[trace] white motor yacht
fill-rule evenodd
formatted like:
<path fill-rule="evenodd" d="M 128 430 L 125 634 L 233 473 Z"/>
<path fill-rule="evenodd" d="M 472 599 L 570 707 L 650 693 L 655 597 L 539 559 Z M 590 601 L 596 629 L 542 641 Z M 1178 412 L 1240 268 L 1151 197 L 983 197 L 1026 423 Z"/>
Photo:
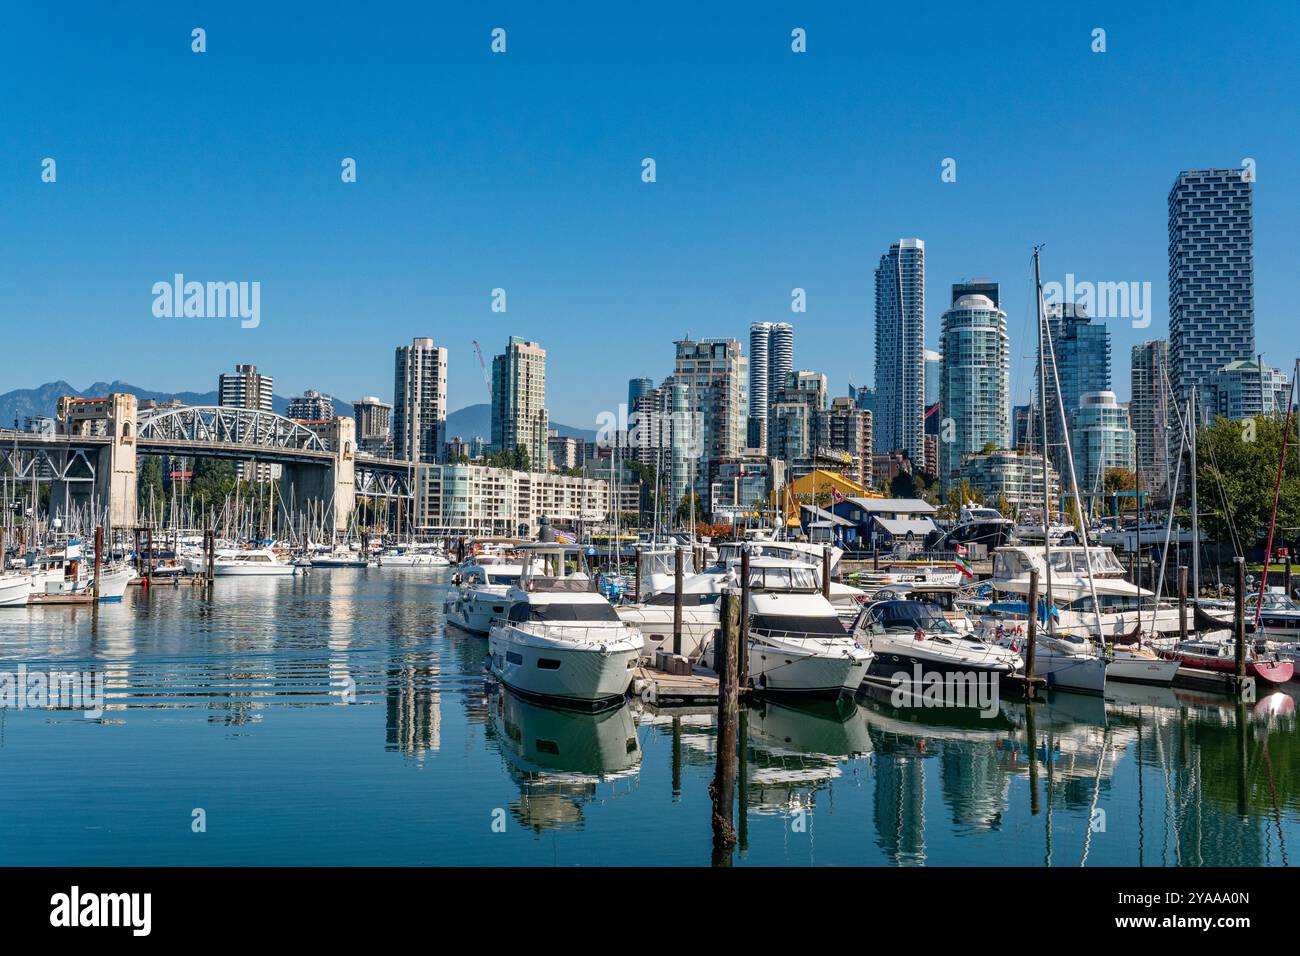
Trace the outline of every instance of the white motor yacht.
<path fill-rule="evenodd" d="M 293 576 L 294 566 L 284 562 L 270 549 L 224 549 L 214 554 L 213 567 L 213 576 Z"/>
<path fill-rule="evenodd" d="M 454 588 L 444 600 L 443 614 L 447 621 L 462 629 L 476 634 L 487 635 L 494 624 L 503 620 L 509 607 L 511 589 L 518 585 L 523 572 L 522 559 L 499 552 L 477 555 L 456 569 L 453 579 Z"/>
<path fill-rule="evenodd" d="M 1023 668 L 1022 658 L 1016 651 L 954 628 L 940 605 L 918 598 L 904 599 L 892 596 L 868 605 L 857 626 L 858 638 L 870 646 L 873 656 L 870 674 L 888 680 L 901 673 L 912 679 L 918 672 L 923 676 L 931 674 L 993 674 L 1000 677 L 1017 673 Z"/>
<path fill-rule="evenodd" d="M 762 557 L 749 559 L 749 624 L 747 640 L 750 683 L 759 692 L 830 696 L 855 691 L 861 683 L 873 656 L 846 631 L 834 605 L 823 596 L 814 569 L 804 562 Z"/>
<path fill-rule="evenodd" d="M 408 567 L 433 568 L 450 566 L 450 562 L 444 553 L 434 545 L 423 544 L 399 545 L 383 550 L 378 559 L 379 565 L 385 567 Z"/>
<path fill-rule="evenodd" d="M 528 557 L 518 585 L 510 590 L 507 618 L 493 625 L 489 634 L 489 669 L 502 683 L 519 693 L 572 706 L 595 708 L 619 703 L 625 698 L 644 645 L 641 634 L 618 618 L 611 604 L 595 590 L 594 578 L 581 571 L 570 572 L 566 560 L 567 555 L 583 553 L 577 546 L 550 543 L 526 546 L 522 549 Z"/>
<path fill-rule="evenodd" d="M 0 607 L 20 607 L 28 604 L 33 584 L 32 577 L 25 573 L 0 573 Z"/>

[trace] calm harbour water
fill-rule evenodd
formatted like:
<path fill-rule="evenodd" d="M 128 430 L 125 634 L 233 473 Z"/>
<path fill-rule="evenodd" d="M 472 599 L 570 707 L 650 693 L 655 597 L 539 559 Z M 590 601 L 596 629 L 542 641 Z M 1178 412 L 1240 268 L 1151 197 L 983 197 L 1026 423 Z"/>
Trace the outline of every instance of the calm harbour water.
<path fill-rule="evenodd" d="M 106 677 L 108 710 L 97 720 L 72 710 L 0 709 L 0 865 L 420 865 L 709 865 L 711 855 L 709 784 L 713 771 L 714 718 L 706 712 L 653 714 L 636 703 L 597 716 L 572 714 L 527 703 L 500 689 L 482 670 L 487 641 L 444 626 L 440 613 L 449 573 L 414 569 L 337 569 L 278 579 L 218 579 L 211 606 L 187 586 L 130 590 L 123 604 L 88 607 L 0 609 L 0 671 L 98 671 Z M 901 710 L 868 698 L 813 708 L 757 703 L 746 713 L 738 865 L 1284 865 L 1300 848 L 1300 756 L 1292 696 L 1280 692 L 1242 710 L 1213 695 L 1114 686 L 1108 701 L 1062 694 L 1031 709 L 1007 701 L 991 720 L 934 710 Z M 207 832 L 192 831 L 193 812 L 203 809 Z"/>

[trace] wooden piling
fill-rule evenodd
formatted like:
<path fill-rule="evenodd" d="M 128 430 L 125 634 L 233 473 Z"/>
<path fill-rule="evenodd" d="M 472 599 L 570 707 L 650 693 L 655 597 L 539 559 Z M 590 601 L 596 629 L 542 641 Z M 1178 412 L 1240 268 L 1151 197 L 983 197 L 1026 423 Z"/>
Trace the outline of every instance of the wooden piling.
<path fill-rule="evenodd" d="M 824 546 L 822 557 L 822 594 L 825 599 L 829 600 L 830 594 L 831 552 L 829 546 Z"/>
<path fill-rule="evenodd" d="M 1290 600 L 1293 594 L 1292 581 L 1292 559 L 1289 549 L 1284 559 L 1284 569 L 1285 593 Z"/>
<path fill-rule="evenodd" d="M 680 655 L 682 651 L 683 581 L 683 550 L 679 545 L 674 551 L 674 590 L 672 644 L 674 655 Z"/>
<path fill-rule="evenodd" d="M 740 612 L 740 595 L 737 589 L 724 591 L 719 645 L 715 652 L 715 666 L 719 679 L 718 715 L 715 776 L 710 788 L 712 803 L 713 861 L 715 866 L 729 866 L 737 837 L 733 821 L 737 760 L 737 727 L 738 707 L 736 662 Z"/>
<path fill-rule="evenodd" d="M 1186 615 L 1187 611 L 1187 590 L 1188 568 L 1184 566 L 1178 566 L 1178 597 L 1179 619 L 1179 631 L 1180 641 L 1186 641 L 1188 637 L 1188 631 Z"/>
<path fill-rule="evenodd" d="M 1031 568 L 1030 575 L 1030 586 L 1028 600 L 1027 631 L 1027 641 L 1024 658 L 1025 666 L 1026 691 L 1028 696 L 1032 696 L 1036 662 L 1036 641 L 1038 606 L 1039 571 L 1035 568 Z"/>
<path fill-rule="evenodd" d="M 97 526 L 95 532 L 95 553 L 93 571 L 93 596 L 95 603 L 94 607 L 97 612 L 100 595 L 100 586 L 102 563 L 103 541 L 103 526 Z"/>

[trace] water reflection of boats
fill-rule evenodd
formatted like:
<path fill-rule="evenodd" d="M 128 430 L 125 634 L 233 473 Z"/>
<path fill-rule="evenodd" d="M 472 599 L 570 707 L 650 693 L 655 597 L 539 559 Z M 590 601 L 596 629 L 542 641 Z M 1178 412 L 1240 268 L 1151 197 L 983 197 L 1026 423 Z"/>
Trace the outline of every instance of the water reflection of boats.
<path fill-rule="evenodd" d="M 786 812 L 793 808 L 813 806 L 817 791 L 842 775 L 842 763 L 871 751 L 871 740 L 857 704 L 852 698 L 844 697 L 837 700 L 801 701 L 757 701 L 746 713 L 748 756 L 746 772 L 746 805 L 756 812 Z"/>
<path fill-rule="evenodd" d="M 537 830 L 582 827 L 584 805 L 596 797 L 599 785 L 638 775 L 642 754 L 635 725 L 629 705 L 593 714 L 552 707 L 525 699 L 500 686 L 488 699 L 493 731 L 509 774 L 520 790 L 520 800 L 511 809 L 519 821 Z"/>

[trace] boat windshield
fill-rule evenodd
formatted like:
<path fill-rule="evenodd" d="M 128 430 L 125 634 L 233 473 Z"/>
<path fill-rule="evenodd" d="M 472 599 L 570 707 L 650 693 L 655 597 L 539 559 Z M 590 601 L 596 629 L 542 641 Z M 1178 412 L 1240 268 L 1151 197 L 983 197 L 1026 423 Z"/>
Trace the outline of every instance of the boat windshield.
<path fill-rule="evenodd" d="M 514 573 L 485 572 L 486 583 L 494 585 L 501 585 L 514 586 L 518 584 L 520 580 L 520 574 Z"/>
<path fill-rule="evenodd" d="M 797 548 L 785 547 L 766 543 L 761 546 L 761 552 L 763 556 L 785 560 L 795 561 L 812 566 L 820 567 L 822 560 L 820 556 Z"/>
<path fill-rule="evenodd" d="M 750 567 L 749 582 L 751 588 L 765 590 L 817 590 L 818 584 L 815 569 L 811 567 L 795 567 L 791 566 L 773 567 L 760 567 Z"/>
<path fill-rule="evenodd" d="M 781 614 L 762 614 L 753 616 L 750 622 L 750 631 L 766 634 L 811 634 L 844 637 L 846 633 L 844 625 L 839 618 L 832 614 L 808 616 Z"/>
<path fill-rule="evenodd" d="M 514 623 L 533 622 L 559 623 L 564 622 L 603 622 L 622 623 L 612 605 L 605 601 L 585 603 L 555 603 L 537 604 L 522 602 L 514 604 L 508 612 L 508 620 Z"/>
<path fill-rule="evenodd" d="M 1284 594 L 1270 591 L 1263 594 L 1262 609 L 1273 611 L 1300 611 L 1300 607 Z M 1247 600 L 1247 604 L 1253 607 L 1261 602 L 1258 595 L 1250 595 Z"/>
<path fill-rule="evenodd" d="M 902 631 L 913 632 L 919 628 L 925 631 L 955 633 L 955 629 L 946 619 L 938 606 L 927 602 L 908 600 L 879 602 L 868 609 L 865 622 L 868 628 L 877 632 L 894 631 Z"/>

